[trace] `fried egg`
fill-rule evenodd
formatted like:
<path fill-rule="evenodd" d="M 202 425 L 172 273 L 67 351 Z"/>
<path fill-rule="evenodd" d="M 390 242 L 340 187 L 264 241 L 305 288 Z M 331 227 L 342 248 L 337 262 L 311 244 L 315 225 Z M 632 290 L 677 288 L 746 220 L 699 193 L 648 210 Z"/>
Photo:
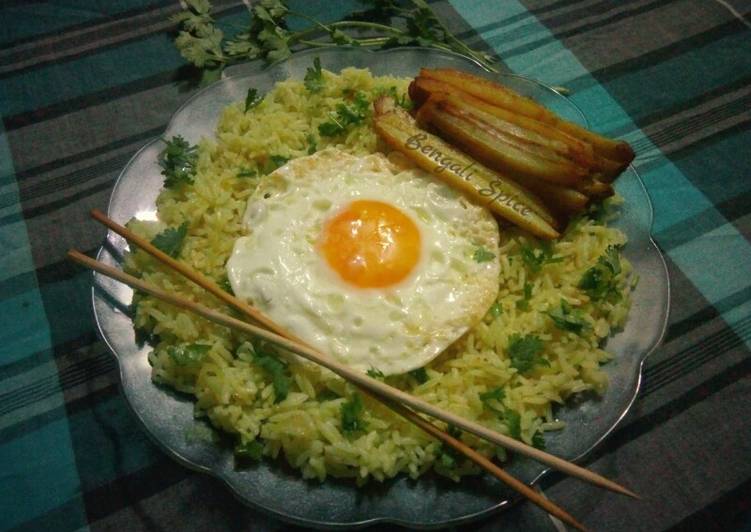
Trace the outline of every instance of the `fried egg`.
<path fill-rule="evenodd" d="M 423 170 L 394 163 L 381 153 L 359 157 L 332 148 L 294 160 L 265 177 L 249 199 L 243 222 L 248 234 L 237 240 L 226 266 L 233 293 L 252 304 L 282 326 L 321 351 L 360 371 L 375 369 L 386 375 L 402 373 L 425 365 L 480 320 L 495 299 L 499 289 L 498 224 L 487 210 L 471 203 Z"/>

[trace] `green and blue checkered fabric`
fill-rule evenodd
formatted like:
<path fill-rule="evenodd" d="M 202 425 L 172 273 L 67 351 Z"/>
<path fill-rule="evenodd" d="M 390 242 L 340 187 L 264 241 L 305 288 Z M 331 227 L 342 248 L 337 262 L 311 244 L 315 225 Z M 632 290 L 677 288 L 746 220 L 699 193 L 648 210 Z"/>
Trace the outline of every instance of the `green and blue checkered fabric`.
<path fill-rule="evenodd" d="M 654 237 L 666 256 L 672 285 L 671 317 L 664 345 L 647 361 L 642 389 L 630 415 L 588 461 L 589 467 L 634 489 L 646 499 L 637 503 L 553 474 L 542 483 L 545 493 L 595 530 L 728 530 L 746 527 L 751 519 L 751 167 L 751 4 L 745 0 L 505 0 L 489 1 L 455 0 L 432 4 L 441 17 L 465 42 L 496 54 L 504 69 L 572 90 L 571 99 L 584 110 L 595 130 L 630 141 L 637 153 L 635 164 L 654 203 Z M 180 2 L 153 0 L 77 0 L 73 2 L 8 0 L 0 3 L 0 431 L 0 530 L 287 530 L 291 528 L 235 501 L 218 481 L 176 465 L 148 440 L 119 392 L 116 361 L 95 334 L 90 299 L 91 276 L 63 259 L 71 246 L 92 253 L 103 241 L 104 231 L 87 218 L 91 208 L 105 209 L 116 175 L 138 148 L 161 132 L 170 116 L 195 90 L 183 82 L 189 69 L 173 47 L 170 16 L 180 11 Z M 524 504 L 464 530 L 555 530 L 553 523 L 531 504 Z M 352 2 L 293 2 L 295 9 L 332 21 L 363 5 Z M 243 2 L 215 1 L 222 24 L 246 19 Z"/>

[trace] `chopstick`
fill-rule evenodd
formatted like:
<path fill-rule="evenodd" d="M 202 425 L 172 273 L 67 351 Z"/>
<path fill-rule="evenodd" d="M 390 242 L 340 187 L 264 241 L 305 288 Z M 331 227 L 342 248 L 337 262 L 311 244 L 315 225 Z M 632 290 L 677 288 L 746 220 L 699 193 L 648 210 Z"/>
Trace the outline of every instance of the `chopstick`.
<path fill-rule="evenodd" d="M 448 434 L 390 397 L 394 392 L 383 392 L 382 388 L 397 390 L 365 375 L 357 373 L 352 370 L 342 371 L 346 367 L 305 345 L 297 343 L 274 333 L 221 313 L 177 295 L 163 291 L 159 288 L 118 269 L 95 260 L 76 250 L 69 250 L 68 258 L 90 269 L 178 307 L 185 309 L 213 322 L 253 336 L 260 337 L 332 370 L 370 394 L 426 432 L 460 452 L 547 512 L 579 530 L 585 531 L 585 527 L 563 509 L 511 475 L 460 440 Z"/>

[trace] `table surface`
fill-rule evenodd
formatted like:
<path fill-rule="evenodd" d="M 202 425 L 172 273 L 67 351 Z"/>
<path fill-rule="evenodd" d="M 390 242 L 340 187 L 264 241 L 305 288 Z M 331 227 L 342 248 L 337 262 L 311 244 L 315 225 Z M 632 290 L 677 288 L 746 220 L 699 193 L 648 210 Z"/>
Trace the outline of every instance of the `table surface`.
<path fill-rule="evenodd" d="M 751 515 L 751 241 L 751 4 L 746 0 L 518 1 L 480 2 L 458 0 L 432 4 L 441 17 L 464 41 L 497 55 L 504 69 L 569 89 L 597 131 L 628 140 L 638 153 L 634 164 L 646 184 L 655 209 L 653 236 L 665 255 L 672 286 L 670 320 L 664 343 L 647 361 L 641 392 L 628 417 L 585 465 L 634 489 L 645 498 L 638 503 L 553 474 L 541 484 L 546 494 L 594 530 L 729 530 L 749 527 Z M 291 528 L 235 501 L 218 481 L 178 466 L 146 438 L 120 393 L 115 360 L 95 334 L 90 301 L 91 276 L 63 259 L 68 247 L 95 253 L 105 232 L 87 217 L 91 208 L 105 208 L 117 174 L 136 150 L 163 130 L 171 114 L 196 90 L 185 81 L 188 70 L 172 44 L 170 16 L 180 10 L 178 1 L 130 0 L 49 1 L 0 3 L 0 289 L 0 529 L 90 530 L 286 530 Z M 463 529 L 469 530 L 556 530 L 546 515 L 528 503 Z M 329 21 L 342 17 L 356 4 L 294 1 L 292 6 Z M 242 2 L 217 2 L 223 23 L 246 20 Z"/>

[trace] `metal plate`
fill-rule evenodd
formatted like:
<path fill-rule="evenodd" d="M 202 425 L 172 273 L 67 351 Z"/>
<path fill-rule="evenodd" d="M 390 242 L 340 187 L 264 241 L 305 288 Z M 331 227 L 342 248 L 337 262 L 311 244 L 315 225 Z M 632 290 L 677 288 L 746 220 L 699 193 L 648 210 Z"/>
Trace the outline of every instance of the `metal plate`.
<path fill-rule="evenodd" d="M 119 361 L 123 394 L 151 437 L 168 454 L 191 469 L 201 470 L 222 479 L 237 497 L 280 518 L 300 524 L 319 527 L 348 527 L 387 522 L 425 528 L 462 523 L 488 514 L 508 505 L 515 493 L 488 476 L 466 478 L 458 484 L 429 473 L 416 481 L 401 476 L 381 484 L 374 482 L 358 489 L 352 481 L 328 480 L 324 484 L 306 480 L 280 461 L 265 461 L 249 469 L 236 469 L 231 447 L 185 438 L 196 425 L 191 398 L 152 384 L 147 354 L 151 347 L 137 344 L 129 309 L 133 291 L 103 276 L 96 276 L 92 302 L 99 332 Z M 658 344 L 664 332 L 668 312 L 669 286 L 666 268 L 660 252 L 650 237 L 652 214 L 649 198 L 636 172 L 630 167 L 617 181 L 617 190 L 626 199 L 622 215 L 616 223 L 630 238 L 624 252 L 641 279 L 633 295 L 633 306 L 625 330 L 610 339 L 606 348 L 616 355 L 604 368 L 611 382 L 603 398 L 583 400 L 559 410 L 559 417 L 569 424 L 565 431 L 546 435 L 547 450 L 566 459 L 580 460 L 602 442 L 626 414 L 638 391 L 643 361 Z M 249 86 L 264 92 L 270 90 L 278 80 L 301 79 L 317 54 L 324 68 L 336 72 L 350 66 L 369 68 L 374 75 L 414 77 L 422 67 L 454 67 L 495 79 L 532 98 L 567 119 L 585 125 L 585 117 L 573 103 L 547 86 L 518 76 L 489 74 L 465 57 L 418 48 L 373 52 L 350 47 L 298 54 L 265 70 L 248 64 L 228 69 L 225 78 L 193 96 L 173 117 L 162 137 L 180 134 L 193 144 L 203 137 L 213 138 L 219 113 L 229 103 L 244 99 Z M 108 215 L 121 224 L 132 218 L 155 219 L 155 201 L 163 182 L 156 159 L 164 144 L 158 138 L 141 149 L 124 168 L 112 192 Z M 525 482 L 536 482 L 545 472 L 544 466 L 516 457 L 506 469 Z M 98 259 L 110 264 L 119 264 L 127 245 L 119 236 L 110 233 Z"/>

